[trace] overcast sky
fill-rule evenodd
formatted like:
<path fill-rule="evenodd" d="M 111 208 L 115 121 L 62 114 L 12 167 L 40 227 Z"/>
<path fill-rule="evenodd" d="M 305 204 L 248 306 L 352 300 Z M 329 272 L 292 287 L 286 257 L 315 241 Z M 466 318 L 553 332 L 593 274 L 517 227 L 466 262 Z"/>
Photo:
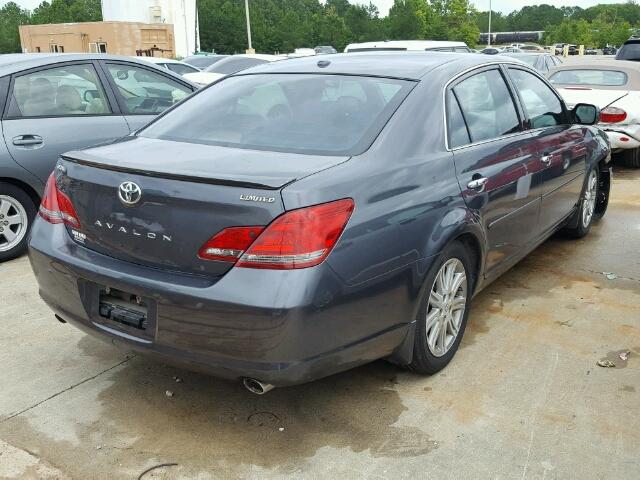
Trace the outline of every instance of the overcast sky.
<path fill-rule="evenodd" d="M 626 0 L 544 0 L 535 3 L 544 3 L 554 5 L 558 7 L 565 6 L 579 6 L 585 8 L 601 3 L 622 3 Z M 532 1 L 522 0 L 492 0 L 492 7 L 494 11 L 500 11 L 506 13 L 519 9 L 526 5 L 531 5 Z M 386 15 L 390 7 L 393 3 L 393 0 L 371 0 L 378 7 L 382 16 Z M 13 0 L 24 8 L 32 10 L 40 4 L 42 0 Z M 471 0 L 479 10 L 489 10 L 489 0 Z M 351 2 L 368 3 L 368 0 L 350 0 Z M 0 6 L 5 4 L 9 0 L 0 0 Z M 251 0 L 255 2 L 260 0 Z"/>

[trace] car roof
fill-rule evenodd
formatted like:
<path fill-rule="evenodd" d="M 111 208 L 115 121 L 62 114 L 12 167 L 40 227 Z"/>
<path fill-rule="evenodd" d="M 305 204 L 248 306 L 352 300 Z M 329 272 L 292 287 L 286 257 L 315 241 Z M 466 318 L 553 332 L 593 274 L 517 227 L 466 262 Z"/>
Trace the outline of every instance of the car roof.
<path fill-rule="evenodd" d="M 596 59 L 588 59 L 591 61 L 576 61 L 566 62 L 561 65 L 556 66 L 553 70 L 583 70 L 587 69 L 592 70 L 600 70 L 604 69 L 629 71 L 630 72 L 640 72 L 640 62 L 629 61 L 625 60 L 618 60 L 607 58 L 598 58 Z"/>
<path fill-rule="evenodd" d="M 440 41 L 418 40 L 386 40 L 384 41 L 380 41 L 357 43 L 350 44 L 345 48 L 345 52 L 355 49 L 405 49 L 409 51 L 417 51 L 434 48 L 459 47 L 467 47 L 466 43 L 457 41 Z"/>
<path fill-rule="evenodd" d="M 551 75 L 559 71 L 582 70 L 608 70 L 621 71 L 627 75 L 627 81 L 624 85 L 598 86 L 598 88 L 605 88 L 615 90 L 640 90 L 640 63 L 631 61 L 606 59 L 602 60 L 593 61 L 593 63 L 571 62 L 556 66 L 550 69 L 547 75 L 550 79 Z M 561 88 L 563 84 L 557 83 L 556 85 Z"/>
<path fill-rule="evenodd" d="M 28 53 L 26 54 L 10 54 L 0 55 L 0 77 L 32 68 L 63 62 L 83 60 L 112 60 L 125 61 L 133 63 L 140 63 L 147 66 L 150 64 L 142 59 L 139 60 L 135 57 L 97 53 Z"/>
<path fill-rule="evenodd" d="M 295 58 L 288 59 L 283 61 L 260 65 L 237 73 L 236 75 L 262 73 L 314 73 L 390 77 L 418 80 L 432 70 L 441 66 L 449 64 L 453 70 L 458 71 L 478 65 L 497 63 L 521 63 L 505 57 L 499 59 L 488 57 L 483 54 L 467 54 L 443 52 L 395 52 L 381 51 L 375 52 L 347 53 Z"/>

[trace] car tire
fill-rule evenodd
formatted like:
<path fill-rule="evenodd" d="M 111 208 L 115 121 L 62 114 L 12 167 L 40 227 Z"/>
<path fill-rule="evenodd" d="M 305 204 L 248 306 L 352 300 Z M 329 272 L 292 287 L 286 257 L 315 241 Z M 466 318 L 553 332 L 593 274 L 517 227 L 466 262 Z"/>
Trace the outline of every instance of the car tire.
<path fill-rule="evenodd" d="M 32 198 L 23 190 L 12 184 L 0 182 L 0 262 L 15 258 L 22 254 L 26 250 L 28 234 L 36 213 L 36 206 Z"/>
<path fill-rule="evenodd" d="M 624 154 L 625 166 L 632 168 L 640 168 L 640 148 L 635 148 L 633 149 L 625 150 Z"/>
<path fill-rule="evenodd" d="M 459 242 L 454 242 L 446 248 L 432 266 L 423 286 L 416 324 L 412 362 L 408 365 L 409 369 L 422 374 L 434 374 L 443 369 L 453 358 L 458 348 L 466 327 L 474 284 L 472 255 L 468 247 Z M 458 279 L 456 283 L 451 283 L 451 278 Z M 460 273 L 464 273 L 464 279 L 460 280 Z M 456 288 L 458 281 L 461 285 Z"/>
<path fill-rule="evenodd" d="M 576 225 L 569 228 L 565 228 L 566 233 L 573 238 L 581 238 L 585 236 L 589 233 L 592 224 L 596 217 L 596 206 L 599 190 L 599 172 L 597 166 L 589 171 L 585 185 L 581 194 L 578 209 L 576 212 L 577 220 Z"/>

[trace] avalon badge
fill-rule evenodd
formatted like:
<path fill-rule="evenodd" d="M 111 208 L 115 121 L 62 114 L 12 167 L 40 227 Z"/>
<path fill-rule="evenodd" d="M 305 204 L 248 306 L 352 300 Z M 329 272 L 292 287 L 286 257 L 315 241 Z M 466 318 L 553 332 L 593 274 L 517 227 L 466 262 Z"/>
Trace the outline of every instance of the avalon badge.
<path fill-rule="evenodd" d="M 133 205 L 140 201 L 142 194 L 142 190 L 135 182 L 127 181 L 120 184 L 118 192 L 118 196 L 122 203 L 126 205 Z"/>

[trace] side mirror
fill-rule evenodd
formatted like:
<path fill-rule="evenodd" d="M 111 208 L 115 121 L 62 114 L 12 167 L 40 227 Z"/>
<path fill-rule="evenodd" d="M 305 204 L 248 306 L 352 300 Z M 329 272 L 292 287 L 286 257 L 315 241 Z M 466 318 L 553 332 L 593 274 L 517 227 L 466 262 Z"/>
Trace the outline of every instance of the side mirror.
<path fill-rule="evenodd" d="M 600 115 L 600 110 L 597 106 L 583 103 L 579 103 L 573 108 L 572 112 L 574 123 L 586 125 L 594 125 L 598 123 Z"/>
<path fill-rule="evenodd" d="M 99 98 L 99 95 L 98 90 L 85 90 L 83 97 L 84 97 L 84 101 L 88 103 L 91 103 L 92 99 Z"/>

